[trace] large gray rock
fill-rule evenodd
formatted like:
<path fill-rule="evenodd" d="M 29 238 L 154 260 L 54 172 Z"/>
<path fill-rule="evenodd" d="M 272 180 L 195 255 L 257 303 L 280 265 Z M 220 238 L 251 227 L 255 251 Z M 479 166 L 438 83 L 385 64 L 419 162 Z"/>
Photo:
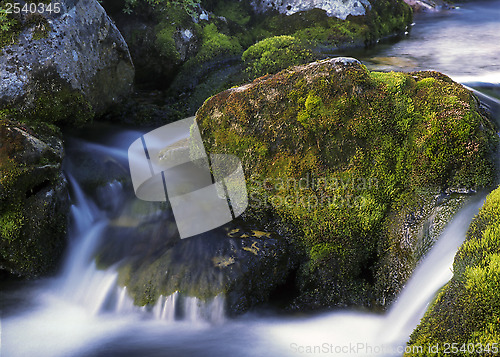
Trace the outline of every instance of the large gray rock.
<path fill-rule="evenodd" d="M 253 0 L 252 3 L 256 11 L 261 12 L 271 9 L 278 10 L 281 14 L 291 15 L 298 12 L 311 10 L 316 8 L 324 10 L 327 12 L 328 16 L 335 17 L 345 20 L 350 15 L 356 16 L 365 15 L 366 9 L 370 9 L 372 4 L 367 0 L 285 0 L 281 1 L 269 0 Z"/>
<path fill-rule="evenodd" d="M 134 75 L 134 69 L 127 45 L 117 28 L 101 6 L 96 0 L 61 0 L 61 13 L 36 15 L 37 26 L 31 26 L 33 20 L 28 17 L 20 19 L 24 27 L 15 44 L 3 48 L 0 57 L 0 105 L 12 105 L 26 109 L 36 110 L 41 98 L 69 91 L 82 95 L 79 99 L 89 104 L 93 113 L 99 113 L 131 91 Z M 41 26 L 44 30 L 40 31 Z"/>

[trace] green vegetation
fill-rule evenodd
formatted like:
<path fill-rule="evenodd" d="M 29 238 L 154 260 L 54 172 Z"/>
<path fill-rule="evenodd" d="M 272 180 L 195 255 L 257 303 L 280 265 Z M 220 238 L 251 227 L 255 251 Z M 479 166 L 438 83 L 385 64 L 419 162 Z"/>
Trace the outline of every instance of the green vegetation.
<path fill-rule="evenodd" d="M 242 58 L 246 65 L 246 71 L 252 79 L 263 75 L 276 73 L 285 68 L 295 65 L 303 64 L 312 61 L 314 58 L 312 51 L 303 46 L 301 42 L 290 36 L 278 36 L 265 39 L 250 47 L 243 53 Z"/>
<path fill-rule="evenodd" d="M 61 84 L 60 86 L 55 86 L 50 90 L 41 90 L 38 94 L 34 110 L 30 113 L 29 121 L 39 123 L 66 125 L 71 124 L 79 126 L 91 121 L 93 117 L 92 107 L 80 92 L 69 88 Z"/>
<path fill-rule="evenodd" d="M 130 23 L 147 24 L 153 31 L 137 29 L 128 34 L 124 31 L 137 71 L 136 84 L 147 86 L 156 86 L 160 89 L 169 89 L 169 107 L 163 109 L 173 120 L 192 115 L 207 98 L 221 91 L 246 82 L 268 73 L 275 73 L 290 66 L 308 62 L 342 48 L 356 46 L 361 47 L 375 43 L 378 39 L 404 32 L 412 19 L 411 9 L 402 0 L 380 0 L 363 16 L 350 17 L 346 20 L 330 17 L 322 10 L 316 9 L 287 16 L 272 11 L 258 15 L 253 9 L 250 1 L 208 0 L 173 1 L 169 0 L 127 0 L 126 12 L 130 14 Z M 109 8 L 117 7 L 109 1 Z M 200 17 L 202 13 L 208 15 Z"/>
<path fill-rule="evenodd" d="M 299 278 L 304 298 L 323 306 L 348 303 L 370 304 L 377 265 L 386 247 L 390 213 L 404 212 L 421 195 L 428 201 L 430 196 L 422 191 L 439 192 L 450 187 L 477 188 L 492 184 L 494 175 L 492 156 L 497 140 L 492 123 L 479 114 L 477 102 L 470 92 L 444 75 L 433 72 L 420 72 L 411 74 L 370 72 L 360 64 L 334 65 L 327 60 L 257 80 L 243 88 L 229 90 L 209 99 L 196 114 L 207 151 L 215 153 L 232 153 L 242 160 L 251 198 L 249 214 L 258 217 L 264 211 L 268 215 L 276 216 L 301 233 L 296 235 L 296 244 L 303 247 L 310 259 L 302 265 Z M 302 187 L 279 184 L 308 180 L 309 184 Z M 315 179 L 321 184 L 312 185 Z"/>
<path fill-rule="evenodd" d="M 487 356 L 496 354 L 492 349 L 493 344 L 497 344 L 500 337 L 500 325 L 498 315 L 500 305 L 500 188 L 494 191 L 489 195 L 480 211 L 471 224 L 467 233 L 465 242 L 460 248 L 455 257 L 453 268 L 454 274 L 452 279 L 440 292 L 417 328 L 411 336 L 409 345 L 429 345 L 442 344 L 452 341 L 457 344 L 459 349 L 465 344 L 465 351 L 458 352 L 457 356 L 471 356 L 467 351 L 467 346 L 473 345 L 477 353 L 480 344 L 484 352 L 479 352 L 478 355 Z M 427 356 L 444 355 L 442 349 L 440 354 L 421 354 Z M 485 349 L 489 343 L 489 352 Z M 407 356 L 413 356 L 418 354 L 407 354 Z"/>
<path fill-rule="evenodd" d="M 195 65 L 199 65 L 219 58 L 229 57 L 241 54 L 242 48 L 237 39 L 222 33 L 220 33 L 217 27 L 213 22 L 204 26 L 202 33 L 202 43 L 198 52 L 195 57 L 189 60 L 186 64 L 187 67 L 191 67 Z"/>

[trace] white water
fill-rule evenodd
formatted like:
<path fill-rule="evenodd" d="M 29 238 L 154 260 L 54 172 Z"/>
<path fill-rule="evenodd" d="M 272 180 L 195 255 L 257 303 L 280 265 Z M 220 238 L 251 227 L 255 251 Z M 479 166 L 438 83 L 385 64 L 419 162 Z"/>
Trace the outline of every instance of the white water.
<path fill-rule="evenodd" d="M 60 277 L 45 282 L 42 287 L 27 292 L 32 298 L 27 311 L 3 318 L 1 329 L 1 356 L 33 356 L 62 357 L 77 355 L 88 347 L 109 339 L 132 326 L 157 320 L 173 323 L 179 318 L 201 326 L 205 325 L 209 322 L 220 323 L 224 320 L 224 298 L 220 296 L 206 303 L 194 297 L 181 297 L 176 293 L 166 299 L 162 297 L 152 311 L 134 305 L 125 288 L 117 285 L 118 274 L 113 268 L 103 271 L 97 269 L 92 258 L 109 222 L 93 202 L 86 198 L 78 185 L 71 179 L 75 204 L 71 208 L 70 246 L 68 256 Z M 116 191 L 116 184 L 108 186 L 110 190 Z"/>

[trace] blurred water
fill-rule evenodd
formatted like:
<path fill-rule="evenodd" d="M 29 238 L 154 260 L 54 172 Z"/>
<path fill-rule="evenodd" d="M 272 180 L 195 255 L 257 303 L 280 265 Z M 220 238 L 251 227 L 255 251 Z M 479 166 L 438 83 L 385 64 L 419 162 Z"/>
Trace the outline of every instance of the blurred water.
<path fill-rule="evenodd" d="M 488 1 L 473 1 L 457 5 L 457 9 L 433 13 L 415 15 L 415 23 L 408 34 L 403 40 L 396 43 L 383 43 L 372 49 L 356 51 L 347 51 L 343 54 L 353 56 L 360 59 L 370 68 L 380 70 L 400 70 L 404 71 L 427 70 L 434 70 L 442 72 L 461 82 L 479 81 L 498 84 L 500 80 L 500 0 L 490 0 Z"/>

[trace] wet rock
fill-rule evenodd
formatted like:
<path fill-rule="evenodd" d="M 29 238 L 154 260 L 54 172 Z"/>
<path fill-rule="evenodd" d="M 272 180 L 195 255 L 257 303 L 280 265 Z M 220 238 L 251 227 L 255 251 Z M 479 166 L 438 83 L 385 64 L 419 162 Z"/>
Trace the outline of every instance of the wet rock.
<path fill-rule="evenodd" d="M 272 10 L 276 10 L 283 14 L 290 15 L 303 11 L 307 11 L 313 9 L 320 9 L 326 11 L 328 16 L 335 17 L 345 20 L 350 15 L 355 16 L 366 15 L 366 10 L 371 8 L 371 3 L 367 0 L 330 1 L 318 0 L 309 1 L 295 0 L 276 1 L 270 0 L 253 0 L 252 4 L 257 12 L 264 12 Z"/>
<path fill-rule="evenodd" d="M 4 47 L 0 56 L 0 105 L 17 109 L 40 121 L 53 122 L 83 122 L 103 112 L 130 92 L 134 75 L 134 71 L 127 45 L 118 30 L 96 0 L 64 1 L 59 2 L 61 11 L 34 15 L 18 20 L 23 28 L 14 43 Z"/>
<path fill-rule="evenodd" d="M 62 141 L 57 131 L 43 124 L 39 125 L 35 128 L 2 119 L 0 123 L 0 270 L 5 270 L 14 275 L 31 278 L 53 271 L 60 258 L 66 243 L 66 218 L 69 208 L 69 200 L 66 180 L 61 171 L 63 152 Z"/>
<path fill-rule="evenodd" d="M 140 223 L 136 228 L 112 226 L 107 233 L 108 239 L 99 250 L 98 263 L 103 268 L 114 264 L 119 267 L 119 283 L 126 288 L 137 306 L 153 306 L 160 296 L 166 296 L 178 292 L 182 295 L 208 300 L 220 295 L 225 297 L 227 313 L 231 315 L 241 313 L 256 305 L 268 301 L 272 293 L 284 283 L 296 264 L 296 254 L 290 250 L 286 237 L 280 237 L 276 233 L 252 229 L 252 225 L 238 221 L 232 222 L 222 227 L 197 236 L 181 240 L 171 217 L 167 213 L 152 221 Z"/>
<path fill-rule="evenodd" d="M 209 99 L 198 111 L 196 117 L 207 152 L 236 155 L 242 162 L 250 198 L 248 216 L 263 217 L 270 216 L 296 232 L 293 239 L 295 251 L 306 251 L 295 280 L 302 294 L 293 304 L 297 309 L 355 305 L 382 305 L 403 286 L 410 272 L 455 210 L 461 199 L 449 200 L 449 207 L 442 203 L 441 194 L 448 192 L 453 195 L 493 184 L 495 173 L 493 156 L 498 140 L 491 119 L 483 115 L 477 100 L 466 88 L 437 72 L 392 73 L 370 72 L 355 59 L 337 58 L 290 68 L 275 75 L 264 76 L 248 84 L 225 91 Z"/>

